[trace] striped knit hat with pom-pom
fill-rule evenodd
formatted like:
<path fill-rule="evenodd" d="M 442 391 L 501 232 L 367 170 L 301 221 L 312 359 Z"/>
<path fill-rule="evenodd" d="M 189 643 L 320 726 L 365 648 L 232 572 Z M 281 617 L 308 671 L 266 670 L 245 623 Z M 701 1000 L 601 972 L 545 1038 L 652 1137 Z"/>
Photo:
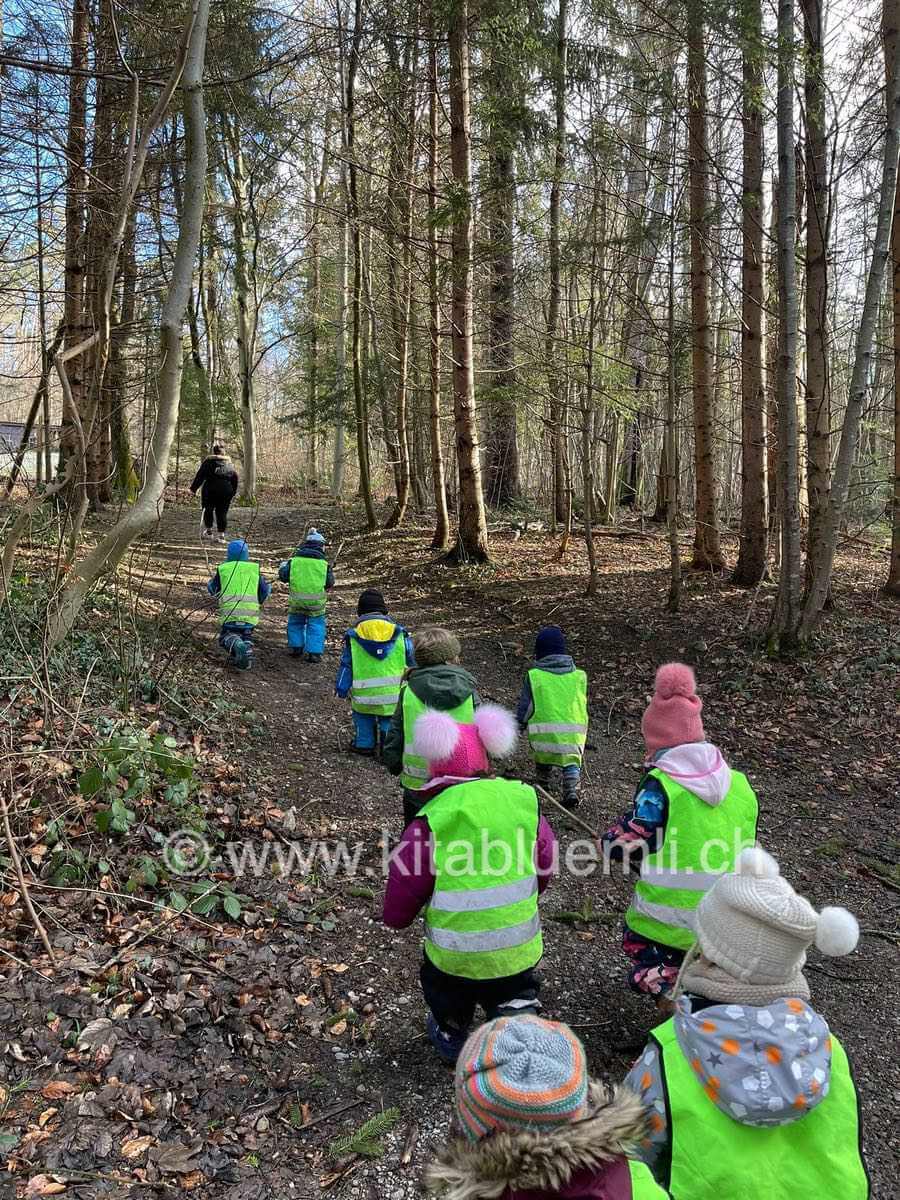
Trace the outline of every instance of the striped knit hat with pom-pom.
<path fill-rule="evenodd" d="M 682 663 L 673 662 L 662 665 L 657 671 L 654 694 L 643 715 L 641 726 L 647 752 L 651 756 L 659 751 L 688 743 L 706 741 L 701 715 L 703 705 L 696 693 L 696 683 L 694 673 L 690 667 Z"/>
<path fill-rule="evenodd" d="M 498 1018 L 479 1027 L 468 1039 L 457 1061 L 455 1079 L 456 1106 L 460 1123 L 467 1138 L 474 1142 L 498 1130 L 551 1130 L 587 1115 L 589 1080 L 585 1053 L 581 1042 L 568 1026 L 529 1015 Z"/>

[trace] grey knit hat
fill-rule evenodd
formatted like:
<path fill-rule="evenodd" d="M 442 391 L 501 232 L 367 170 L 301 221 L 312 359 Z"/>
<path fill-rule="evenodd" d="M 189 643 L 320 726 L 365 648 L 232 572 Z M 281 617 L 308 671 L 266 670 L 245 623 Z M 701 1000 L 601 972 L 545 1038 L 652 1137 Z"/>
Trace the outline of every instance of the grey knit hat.
<path fill-rule="evenodd" d="M 459 639 L 449 630 L 436 626 L 424 626 L 412 636 L 417 667 L 442 665 L 458 660 L 461 650 Z"/>
<path fill-rule="evenodd" d="M 696 945 L 685 958 L 677 989 L 727 1003 L 763 1005 L 784 997 L 809 997 L 809 986 L 803 974 L 807 950 L 813 942 L 823 954 L 840 957 L 855 949 L 859 936 L 858 922 L 846 909 L 828 906 L 819 913 L 781 876 L 777 861 L 762 849 L 745 849 L 737 862 L 736 873 L 721 876 L 702 899 L 695 914 Z"/>

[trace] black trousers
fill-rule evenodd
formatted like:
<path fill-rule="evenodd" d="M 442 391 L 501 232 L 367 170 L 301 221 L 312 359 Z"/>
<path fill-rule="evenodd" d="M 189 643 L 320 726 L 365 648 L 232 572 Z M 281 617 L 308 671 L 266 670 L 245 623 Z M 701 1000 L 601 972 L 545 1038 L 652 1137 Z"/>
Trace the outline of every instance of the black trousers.
<path fill-rule="evenodd" d="M 534 968 L 504 978 L 489 980 L 475 980 L 448 974 L 436 967 L 426 956 L 419 971 L 425 1001 L 441 1029 L 453 1032 L 465 1031 L 471 1025 L 477 1006 L 481 1006 L 489 1021 L 499 1015 L 499 1010 L 512 1001 L 537 1001 L 540 988 L 540 980 Z"/>
<path fill-rule="evenodd" d="M 219 497 L 209 498 L 205 496 L 202 498 L 203 510 L 203 522 L 206 529 L 212 529 L 214 518 L 218 533 L 225 533 L 227 526 L 227 516 L 232 497 L 223 498 Z"/>

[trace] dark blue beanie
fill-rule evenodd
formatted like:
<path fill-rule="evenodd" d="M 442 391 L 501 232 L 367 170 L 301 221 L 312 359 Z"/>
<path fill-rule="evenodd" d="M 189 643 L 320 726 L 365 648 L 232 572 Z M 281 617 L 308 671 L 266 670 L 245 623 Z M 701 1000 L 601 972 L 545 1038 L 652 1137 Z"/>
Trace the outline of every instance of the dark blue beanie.
<path fill-rule="evenodd" d="M 549 655 L 567 653 L 567 645 L 565 637 L 559 626 L 552 625 L 542 628 L 538 633 L 535 643 L 535 659 L 540 659 Z"/>

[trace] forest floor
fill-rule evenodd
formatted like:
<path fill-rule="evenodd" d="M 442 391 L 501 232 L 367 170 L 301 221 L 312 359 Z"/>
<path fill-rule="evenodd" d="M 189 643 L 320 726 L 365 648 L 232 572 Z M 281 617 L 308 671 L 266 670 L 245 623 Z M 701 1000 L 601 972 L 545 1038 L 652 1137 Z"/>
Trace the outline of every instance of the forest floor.
<path fill-rule="evenodd" d="M 410 628 L 435 621 L 455 629 L 484 696 L 514 706 L 538 626 L 552 620 L 567 630 L 571 652 L 588 673 L 591 723 L 580 817 L 600 831 L 627 807 L 642 766 L 639 721 L 658 663 L 679 656 L 697 668 L 707 733 L 752 780 L 761 799 L 761 842 L 780 859 L 784 875 L 816 904 L 843 903 L 858 915 L 864 934 L 856 954 L 832 961 L 810 954 L 812 999 L 847 1046 L 860 1092 L 868 1163 L 878 1200 L 897 1195 L 896 1122 L 900 1091 L 897 947 L 900 906 L 896 705 L 900 668 L 897 606 L 878 595 L 885 560 L 879 551 L 848 541 L 839 560 L 835 602 L 811 657 L 789 665 L 767 659 L 762 636 L 772 594 L 766 586 L 753 596 L 707 576 L 686 575 L 681 614 L 665 613 L 668 547 L 656 528 L 631 525 L 598 537 L 601 577 L 596 597 L 586 599 L 583 543 L 574 539 L 562 563 L 548 534 L 497 529 L 490 566 L 451 569 L 429 551 L 430 532 L 422 525 L 369 535 L 330 501 L 232 512 L 232 532 L 246 535 L 269 580 L 310 523 L 324 530 L 337 560 L 325 660 L 312 666 L 287 657 L 285 588 L 276 583 L 259 627 L 254 670 L 241 676 L 226 669 L 205 587 L 220 554 L 200 547 L 195 509 L 167 507 L 160 529 L 129 560 L 141 608 L 175 640 L 168 672 L 193 677 L 193 692 L 168 683 L 170 703 L 152 694 L 136 715 L 190 753 L 200 782 L 190 812 L 220 856 L 227 841 L 279 847 L 315 839 L 360 848 L 357 871 L 280 874 L 271 862 L 261 876 L 234 878 L 226 857 L 209 868 L 210 886 L 235 892 L 232 910 L 195 915 L 151 908 L 153 890 L 123 883 L 138 854 L 159 855 L 149 804 L 119 841 L 87 834 L 90 797 L 77 797 L 70 761 L 58 746 L 15 782 L 43 796 L 53 773 L 57 808 L 77 809 L 70 832 L 103 851 L 98 882 L 55 892 L 44 883 L 32 889 L 60 962 L 52 977 L 14 888 L 0 898 L 0 947 L 24 961 L 0 963 L 0 1195 L 135 1195 L 182 1190 L 218 1200 L 327 1196 L 340 1200 L 400 1200 L 420 1194 L 420 1172 L 451 1123 L 451 1076 L 428 1047 L 419 985 L 420 929 L 391 933 L 380 924 L 383 848 L 401 829 L 399 787 L 377 763 L 349 755 L 350 707 L 331 697 L 342 638 L 363 587 L 380 587 L 395 619 Z M 542 971 L 545 1012 L 570 1023 L 584 1040 L 593 1072 L 616 1081 L 627 1071 L 655 1018 L 651 1006 L 626 990 L 619 936 L 630 885 L 597 875 L 559 877 L 542 900 L 546 950 Z M 358 1156 L 333 1144 L 385 1109 L 380 1157 Z M 20 843 L 39 875 L 47 843 L 45 813 Z M 584 835 L 551 811 L 547 814 L 565 846 Z M 41 754 L 50 743 L 36 716 L 26 740 Z M 521 750 L 509 773 L 531 774 Z"/>

